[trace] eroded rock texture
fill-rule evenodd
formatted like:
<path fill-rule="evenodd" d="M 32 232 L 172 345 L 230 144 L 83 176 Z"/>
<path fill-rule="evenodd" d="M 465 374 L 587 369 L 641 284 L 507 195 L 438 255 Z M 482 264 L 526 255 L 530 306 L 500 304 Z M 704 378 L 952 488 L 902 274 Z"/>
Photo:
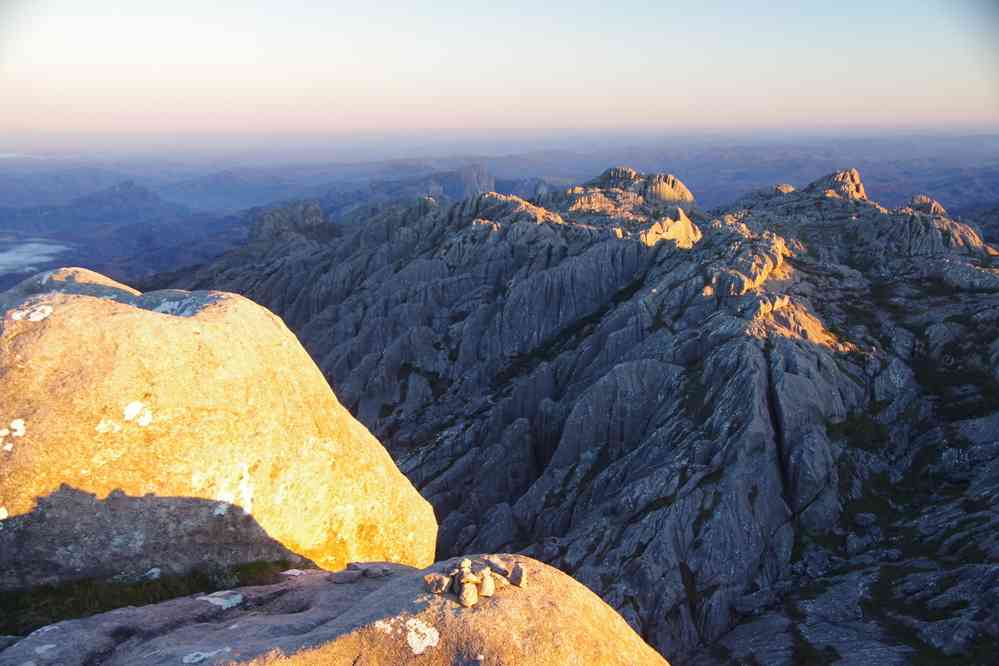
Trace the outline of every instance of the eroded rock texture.
<path fill-rule="evenodd" d="M 554 568 L 522 556 L 491 556 L 489 560 L 528 572 L 530 585 L 513 586 L 502 576 L 494 595 L 482 598 L 473 609 L 463 608 L 454 595 L 436 595 L 424 589 L 424 576 L 454 568 L 458 558 L 419 571 L 396 565 L 364 567 L 332 574 L 316 571 L 289 570 L 288 581 L 277 585 L 235 589 L 136 608 L 126 608 L 80 620 L 67 621 L 44 628 L 0 652 L 0 663 L 56 663 L 66 666 L 93 664 L 224 664 L 248 661 L 255 664 L 355 664 L 359 666 L 477 664 L 481 666 L 565 666 L 569 664 L 599 664 L 609 666 L 669 666 L 666 662 L 633 631 L 621 617 L 584 586 Z"/>
<path fill-rule="evenodd" d="M 970 657 L 999 638 L 999 525 L 999 415 L 999 273 L 995 250 L 925 197 L 893 211 L 871 201 L 856 170 L 839 172 L 798 190 L 788 185 L 750 194 L 726 209 L 700 213 L 677 179 L 614 168 L 589 184 L 529 201 L 487 192 L 446 208 L 429 199 L 385 211 L 334 242 L 307 240 L 248 247 L 182 280 L 182 286 L 236 290 L 280 313 L 300 336 L 345 403 L 387 445 L 406 474 L 434 506 L 441 524 L 439 556 L 471 551 L 523 550 L 573 575 L 611 604 L 659 651 L 680 662 L 814 663 L 844 655 L 858 663 Z"/>
<path fill-rule="evenodd" d="M 63 269 L 35 277 L 0 295 L 0 529 L 0 591 L 82 578 L 136 579 L 155 567 L 166 574 L 182 574 L 193 568 L 301 558 L 324 567 L 340 568 L 353 559 L 379 559 L 423 566 L 433 561 L 437 525 L 431 508 L 402 475 L 380 443 L 339 404 L 317 367 L 279 318 L 243 297 L 219 292 L 164 291 L 144 294 L 83 269 Z"/>

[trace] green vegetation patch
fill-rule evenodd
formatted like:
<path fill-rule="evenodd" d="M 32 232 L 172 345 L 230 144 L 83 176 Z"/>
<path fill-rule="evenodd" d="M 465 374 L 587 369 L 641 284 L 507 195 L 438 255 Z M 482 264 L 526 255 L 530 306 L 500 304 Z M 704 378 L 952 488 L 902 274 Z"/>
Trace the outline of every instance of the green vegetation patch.
<path fill-rule="evenodd" d="M 889 442 L 888 428 L 873 417 L 869 412 L 855 412 L 839 423 L 828 423 L 826 427 L 827 433 L 831 439 L 841 439 L 846 441 L 850 446 L 871 451 L 878 451 L 885 447 Z"/>
<path fill-rule="evenodd" d="M 21 591 L 6 592 L 0 596 L 0 635 L 25 635 L 41 627 L 61 621 L 81 618 L 124 607 L 148 605 L 195 594 L 204 594 L 234 587 L 271 584 L 281 581 L 280 573 L 291 566 L 288 561 L 257 561 L 222 570 L 198 570 L 185 575 L 167 575 L 155 580 L 145 580 L 133 583 L 121 583 L 90 579 L 59 585 L 43 586 Z"/>

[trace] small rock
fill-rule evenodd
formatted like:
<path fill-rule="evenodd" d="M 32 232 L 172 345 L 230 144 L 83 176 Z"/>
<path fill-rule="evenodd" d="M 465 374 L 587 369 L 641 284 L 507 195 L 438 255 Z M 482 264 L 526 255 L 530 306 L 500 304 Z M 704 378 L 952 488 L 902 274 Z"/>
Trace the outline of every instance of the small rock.
<path fill-rule="evenodd" d="M 478 591 L 474 583 L 463 583 L 461 585 L 461 591 L 459 595 L 459 602 L 466 608 L 474 606 L 478 601 Z"/>
<path fill-rule="evenodd" d="M 495 593 L 495 581 L 491 569 L 487 566 L 481 573 L 481 577 L 482 581 L 478 592 L 481 597 L 492 597 Z"/>
<path fill-rule="evenodd" d="M 436 573 L 431 573 L 424 576 L 423 579 L 426 586 L 429 591 L 435 594 L 445 594 L 450 587 L 452 581 L 451 577 Z"/>
<path fill-rule="evenodd" d="M 527 588 L 527 573 L 520 563 L 514 564 L 514 566 L 510 575 L 510 582 L 519 587 L 523 588 Z"/>
<path fill-rule="evenodd" d="M 362 570 L 358 569 L 348 569 L 342 571 L 336 572 L 330 575 L 333 582 L 337 584 L 345 584 L 354 583 L 360 579 L 364 575 Z"/>
<path fill-rule="evenodd" d="M 382 565 L 371 564 L 356 562 L 352 562 L 347 564 L 347 570 L 352 571 L 357 571 L 362 575 L 373 578 L 380 578 L 388 575 L 392 572 L 390 568 Z"/>
<path fill-rule="evenodd" d="M 494 572 L 504 576 L 510 576 L 510 567 L 496 556 L 485 556 L 483 559 Z"/>
<path fill-rule="evenodd" d="M 467 558 L 461 561 L 460 570 L 460 587 L 459 601 L 465 608 L 473 606 L 478 602 L 478 585 L 483 580 L 471 571 L 471 561 Z"/>

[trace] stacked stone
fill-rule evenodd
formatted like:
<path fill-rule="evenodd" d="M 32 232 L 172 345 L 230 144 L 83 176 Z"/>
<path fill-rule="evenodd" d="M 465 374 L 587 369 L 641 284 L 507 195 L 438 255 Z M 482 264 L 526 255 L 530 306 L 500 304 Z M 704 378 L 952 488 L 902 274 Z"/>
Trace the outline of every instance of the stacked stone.
<path fill-rule="evenodd" d="M 423 577 L 427 590 L 435 594 L 444 595 L 451 591 L 457 597 L 460 604 L 467 608 L 474 606 L 482 598 L 492 597 L 495 593 L 497 585 L 506 586 L 512 584 L 522 588 L 526 586 L 526 572 L 518 562 L 508 573 L 502 564 L 491 560 L 476 571 L 473 571 L 472 559 L 464 558 L 458 566 L 447 574 L 437 573 L 430 573 Z"/>

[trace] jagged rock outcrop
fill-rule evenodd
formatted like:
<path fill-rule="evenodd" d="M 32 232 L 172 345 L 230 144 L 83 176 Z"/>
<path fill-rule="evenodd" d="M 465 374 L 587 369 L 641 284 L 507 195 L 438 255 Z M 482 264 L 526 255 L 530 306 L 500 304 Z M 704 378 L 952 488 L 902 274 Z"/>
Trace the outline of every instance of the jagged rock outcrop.
<path fill-rule="evenodd" d="M 312 238 L 320 240 L 329 239 L 336 235 L 334 227 L 318 202 L 303 202 L 299 203 L 251 211 L 251 223 L 249 237 L 250 242 L 278 242 Z"/>
<path fill-rule="evenodd" d="M 948 211 L 936 200 L 926 195 L 914 195 L 909 203 L 909 207 L 914 211 L 932 215 L 946 216 Z"/>
<path fill-rule="evenodd" d="M 994 244 L 999 243 L 999 205 L 990 205 L 962 212 L 960 219 L 977 229 L 983 238 Z"/>
<path fill-rule="evenodd" d="M 694 204 L 694 196 L 682 182 L 671 174 L 653 174 L 646 176 L 628 167 L 616 167 L 607 170 L 602 175 L 586 184 L 583 188 L 610 189 L 621 190 L 640 195 L 650 202 L 659 202 L 686 205 Z"/>
<path fill-rule="evenodd" d="M 424 575 L 454 568 L 457 558 L 418 572 L 401 566 L 380 566 L 332 574 L 315 571 L 288 571 L 288 581 L 277 585 L 235 589 L 148 606 L 122 609 L 80 620 L 67 621 L 44 628 L 0 652 L 0 663 L 56 663 L 66 666 L 90 664 L 222 664 L 248 661 L 255 664 L 287 664 L 430 665 L 561 666 L 569 664 L 599 664 L 609 666 L 669 665 L 641 639 L 616 612 L 585 587 L 554 568 L 522 556 L 488 556 L 490 563 L 503 562 L 510 572 L 518 564 L 531 583 L 519 587 L 498 573 L 495 594 L 482 598 L 474 608 L 462 608 L 453 595 L 436 595 L 424 589 Z"/>
<path fill-rule="evenodd" d="M 529 200 L 487 193 L 447 207 L 430 200 L 384 211 L 334 243 L 233 254 L 181 281 L 182 286 L 234 289 L 283 314 L 353 412 L 379 435 L 442 520 L 438 554 L 511 549 L 529 553 L 573 575 L 605 599 L 665 655 L 694 663 L 803 663 L 833 654 L 870 655 L 888 663 L 920 656 L 970 655 L 999 637 L 994 570 L 999 557 L 997 452 L 985 436 L 999 407 L 994 340 L 999 334 L 999 275 L 995 252 L 969 225 L 917 208 L 889 210 L 869 200 L 857 170 L 838 172 L 797 190 L 787 185 L 755 193 L 709 215 L 648 189 L 650 181 L 683 192 L 668 180 L 614 168 L 589 184 Z"/>
<path fill-rule="evenodd" d="M 166 574 L 266 560 L 297 559 L 336 569 L 351 560 L 376 559 L 424 566 L 433 560 L 437 526 L 432 510 L 402 475 L 377 440 L 340 405 L 316 366 L 279 318 L 242 297 L 229 293 L 166 291 L 145 294 L 83 269 L 63 269 L 37 276 L 0 295 L 0 548 L 3 557 L 0 590 L 58 583 L 81 578 L 138 578 L 154 567 Z"/>
<path fill-rule="evenodd" d="M 856 168 L 831 174 L 808 185 L 806 190 L 810 192 L 816 192 L 828 197 L 842 197 L 850 200 L 867 201 L 867 195 L 859 173 Z"/>

